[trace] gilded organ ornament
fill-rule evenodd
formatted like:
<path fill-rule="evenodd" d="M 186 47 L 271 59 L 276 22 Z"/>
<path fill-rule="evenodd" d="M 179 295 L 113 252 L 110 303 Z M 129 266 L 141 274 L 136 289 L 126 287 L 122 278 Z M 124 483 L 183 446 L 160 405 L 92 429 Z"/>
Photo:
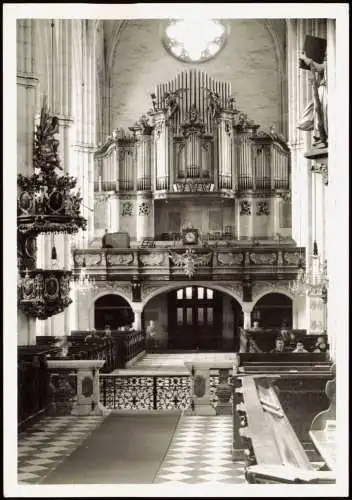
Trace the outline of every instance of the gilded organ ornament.
<path fill-rule="evenodd" d="M 269 205 L 268 201 L 258 201 L 257 204 L 257 209 L 256 214 L 257 216 L 266 215 L 270 215 Z"/>
<path fill-rule="evenodd" d="M 240 203 L 240 215 L 251 215 L 251 201 L 247 200 L 241 200 Z"/>
<path fill-rule="evenodd" d="M 146 201 L 145 201 L 138 203 L 138 215 L 143 216 L 149 216 L 151 212 L 151 207 L 150 202 Z"/>

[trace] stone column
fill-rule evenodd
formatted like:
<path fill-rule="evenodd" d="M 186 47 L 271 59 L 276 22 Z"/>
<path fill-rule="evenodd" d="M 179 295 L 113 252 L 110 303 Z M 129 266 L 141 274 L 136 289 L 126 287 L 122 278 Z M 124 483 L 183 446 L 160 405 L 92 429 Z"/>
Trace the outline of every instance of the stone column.
<path fill-rule="evenodd" d="M 325 239 L 326 245 L 326 255 L 328 266 L 328 275 L 329 281 L 327 303 L 327 330 L 331 359 L 336 360 L 336 339 L 340 331 L 348 331 L 348 292 L 345 296 L 341 288 L 341 262 L 347 262 L 349 250 L 348 239 L 348 231 L 336 231 L 336 223 L 347 210 L 348 204 L 348 189 L 346 179 L 348 175 L 348 163 L 344 161 L 340 163 L 336 157 L 336 143 L 338 139 L 338 114 L 336 110 L 339 97 L 336 91 L 336 22 L 333 18 L 327 21 L 327 52 L 328 74 L 328 114 L 329 130 L 333 127 L 334 133 L 329 133 L 329 175 L 328 184 L 325 188 L 326 214 L 328 214 Z M 344 67 L 340 64 L 340 74 L 344 75 Z M 344 139 L 340 140 L 341 145 Z"/>
<path fill-rule="evenodd" d="M 141 243 L 145 237 L 154 237 L 154 205 L 151 193 L 141 192 L 137 192 L 136 217 L 136 238 L 137 242 Z"/>
<path fill-rule="evenodd" d="M 22 175 L 29 176 L 33 174 L 32 151 L 33 144 L 34 122 L 36 103 L 36 94 L 39 81 L 37 70 L 37 60 L 35 46 L 35 30 L 37 21 L 30 19 L 18 19 L 17 22 L 17 173 Z M 27 317 L 21 310 L 18 310 L 18 345 L 28 345 L 36 343 L 36 327 L 37 323 L 36 319 Z"/>
<path fill-rule="evenodd" d="M 142 327 L 142 323 L 141 318 L 142 311 L 138 309 L 136 305 L 134 304 L 133 303 L 134 321 L 134 329 L 137 331 L 141 331 Z"/>
<path fill-rule="evenodd" d="M 247 303 L 242 305 L 242 308 L 244 316 L 243 328 L 246 329 L 250 329 L 251 327 L 251 313 L 253 309 L 254 305 L 253 303 Z"/>

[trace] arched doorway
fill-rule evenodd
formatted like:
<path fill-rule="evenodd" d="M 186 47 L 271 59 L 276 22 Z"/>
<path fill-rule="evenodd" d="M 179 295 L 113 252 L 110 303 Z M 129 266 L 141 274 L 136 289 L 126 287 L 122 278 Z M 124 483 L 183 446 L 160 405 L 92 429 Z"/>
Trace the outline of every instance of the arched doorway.
<path fill-rule="evenodd" d="M 128 302 L 121 296 L 114 294 L 108 294 L 96 299 L 94 306 L 94 327 L 98 330 L 102 330 L 108 324 L 112 330 L 116 329 L 119 327 L 132 324 L 134 320 L 134 314 Z"/>
<path fill-rule="evenodd" d="M 171 350 L 229 351 L 235 351 L 238 347 L 238 328 L 243 325 L 243 315 L 241 305 L 230 296 L 208 287 L 191 285 L 179 288 L 168 293 L 167 297 L 168 317 L 168 336 L 167 347 Z"/>
<path fill-rule="evenodd" d="M 280 327 L 285 323 L 287 327 L 292 328 L 292 300 L 284 294 L 278 293 L 268 293 L 259 299 L 255 305 L 252 312 L 251 319 L 253 324 L 254 321 L 258 321 L 261 328 L 267 328 Z"/>

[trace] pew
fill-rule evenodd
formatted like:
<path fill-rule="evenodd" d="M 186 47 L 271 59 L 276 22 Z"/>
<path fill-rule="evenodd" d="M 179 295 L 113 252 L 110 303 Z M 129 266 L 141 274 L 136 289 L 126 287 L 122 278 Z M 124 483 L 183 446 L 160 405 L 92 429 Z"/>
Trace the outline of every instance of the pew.
<path fill-rule="evenodd" d="M 240 352 L 269 353 L 275 347 L 275 339 L 281 336 L 281 329 L 246 329 L 240 328 L 239 334 L 240 334 Z M 323 337 L 328 349 L 329 347 L 326 335 L 311 334 L 307 334 L 306 330 L 291 329 L 287 331 L 287 336 L 291 333 L 293 333 L 295 338 L 295 344 L 299 341 L 303 343 L 304 348 L 309 352 L 313 351 L 318 337 Z"/>
<path fill-rule="evenodd" d="M 295 373 L 289 371 L 296 368 L 294 360 L 276 361 L 277 367 L 272 358 L 264 362 L 263 355 L 251 355 L 240 354 L 235 381 L 234 414 L 234 424 L 239 425 L 238 433 L 245 448 L 246 461 L 245 470 L 246 478 L 249 483 L 314 483 L 332 484 L 336 479 L 332 465 L 334 464 L 333 440 L 329 440 L 334 428 L 334 403 L 332 402 L 326 411 L 326 407 L 333 391 L 324 390 L 326 384 L 328 388 L 333 374 L 328 364 L 316 365 L 309 359 L 303 360 Z M 303 441 L 309 439 L 315 444 L 321 468 L 325 464 L 325 470 L 317 470 L 317 466 L 304 448 Z M 295 399 L 287 402 L 287 385 Z M 309 395 L 309 390 L 317 396 L 312 401 Z M 238 446 L 239 440 L 234 437 L 234 441 Z M 261 360 L 253 361 L 258 356 Z"/>

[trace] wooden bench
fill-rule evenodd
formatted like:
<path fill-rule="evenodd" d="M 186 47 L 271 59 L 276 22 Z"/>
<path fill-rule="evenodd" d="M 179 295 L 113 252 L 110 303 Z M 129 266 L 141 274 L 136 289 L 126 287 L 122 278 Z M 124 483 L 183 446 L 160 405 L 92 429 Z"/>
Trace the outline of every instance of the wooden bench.
<path fill-rule="evenodd" d="M 247 450 L 246 478 L 249 483 L 319 483 L 330 484 L 335 482 L 335 476 L 329 471 L 316 470 L 311 463 L 286 414 L 283 409 L 273 384 L 275 380 L 267 377 L 249 375 L 242 378 L 243 405 L 245 409 L 245 424 L 242 428 L 241 434 L 250 443 Z"/>

